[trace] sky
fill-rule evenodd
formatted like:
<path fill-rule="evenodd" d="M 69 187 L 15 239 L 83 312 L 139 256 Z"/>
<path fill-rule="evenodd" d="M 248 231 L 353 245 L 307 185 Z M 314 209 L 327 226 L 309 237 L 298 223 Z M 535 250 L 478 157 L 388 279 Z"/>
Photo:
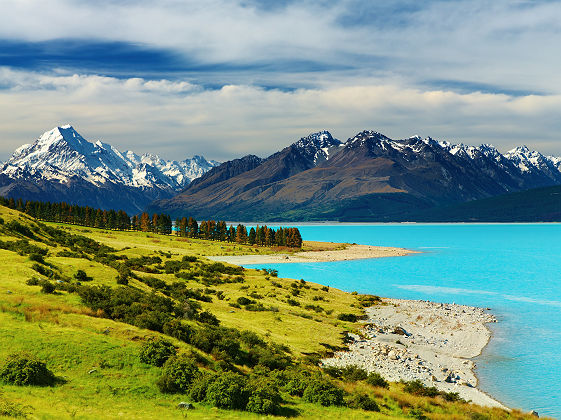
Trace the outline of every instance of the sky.
<path fill-rule="evenodd" d="M 50 128 L 69 123 L 89 141 L 101 140 L 123 150 L 156 153 L 167 159 L 183 159 L 199 153 L 209 159 L 226 160 L 249 154 L 268 155 L 313 132 L 326 129 L 342 141 L 367 128 L 397 139 L 417 135 L 473 145 L 492 143 L 502 152 L 523 144 L 547 154 L 561 157 L 561 1 L 473 0 L 407 0 L 385 1 L 359 0 L 158 0 L 144 1 L 122 0 L 0 0 L 0 160 L 6 160 L 19 145 L 32 142 Z"/>

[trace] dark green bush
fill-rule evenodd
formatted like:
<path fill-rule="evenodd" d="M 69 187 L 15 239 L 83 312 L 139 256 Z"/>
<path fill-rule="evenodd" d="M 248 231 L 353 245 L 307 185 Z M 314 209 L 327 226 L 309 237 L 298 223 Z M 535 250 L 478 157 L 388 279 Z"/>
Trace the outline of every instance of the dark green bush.
<path fill-rule="evenodd" d="M 161 366 L 172 356 L 176 356 L 176 349 L 173 344 L 165 340 L 159 339 L 157 340 L 152 340 L 145 342 L 141 349 L 140 354 L 140 361 L 144 363 L 150 364 L 156 366 Z"/>
<path fill-rule="evenodd" d="M 220 322 L 216 316 L 207 310 L 204 311 L 199 313 L 197 317 L 197 319 L 199 322 L 215 326 L 219 326 Z"/>
<path fill-rule="evenodd" d="M 280 408 L 281 398 L 280 394 L 275 388 L 270 380 L 262 378 L 252 380 L 248 385 L 248 389 L 250 394 L 246 407 L 246 410 L 252 412 L 262 414 L 274 414 L 278 412 Z"/>
<path fill-rule="evenodd" d="M 30 254 L 29 255 L 29 259 L 32 261 L 39 262 L 37 263 L 45 264 L 44 256 L 42 254 L 36 253 L 35 252 Z"/>
<path fill-rule="evenodd" d="M 334 405 L 338 406 L 343 405 L 344 401 L 343 396 L 344 395 L 343 390 L 337 387 L 329 381 L 323 379 L 313 378 L 308 384 L 303 394 L 303 399 L 306 401 L 319 404 L 325 406 L 329 406 Z"/>
<path fill-rule="evenodd" d="M 54 374 L 47 368 L 45 363 L 30 355 L 19 353 L 21 354 L 14 354 L 8 357 L 5 363 L 0 370 L 0 380 L 8 384 L 17 385 L 26 385 L 51 386 L 55 384 L 56 378 Z"/>
<path fill-rule="evenodd" d="M 277 384 L 283 391 L 288 393 L 289 395 L 302 397 L 305 391 L 312 379 L 311 373 L 300 368 L 296 367 L 283 371 L 276 371 L 273 376 L 278 379 Z"/>
<path fill-rule="evenodd" d="M 385 388 L 389 388 L 389 384 L 379 373 L 375 372 L 371 372 L 366 379 L 366 382 L 371 385 L 377 387 Z"/>
<path fill-rule="evenodd" d="M 51 294 L 55 292 L 56 288 L 55 284 L 45 280 L 40 283 L 41 285 L 41 292 L 47 294 Z"/>
<path fill-rule="evenodd" d="M 92 281 L 93 279 L 93 278 L 88 276 L 86 272 L 83 270 L 79 269 L 74 275 L 75 280 L 81 282 L 85 282 Z"/>
<path fill-rule="evenodd" d="M 451 402 L 460 402 L 464 401 L 457 392 L 443 392 L 441 391 L 440 393 L 444 400 Z"/>
<path fill-rule="evenodd" d="M 207 395 L 207 390 L 210 384 L 216 380 L 217 376 L 215 373 L 208 371 L 200 371 L 193 381 L 193 382 L 189 391 L 189 396 L 192 401 L 197 402 L 201 402 L 205 400 Z"/>
<path fill-rule="evenodd" d="M 441 393 L 434 387 L 428 387 L 423 384 L 420 380 L 410 381 L 405 383 L 404 390 L 406 392 L 414 395 L 432 397 L 438 396 Z"/>
<path fill-rule="evenodd" d="M 347 407 L 355 409 L 361 409 L 367 411 L 373 411 L 377 412 L 381 410 L 378 405 L 374 399 L 367 394 L 359 393 L 352 393 L 347 399 L 346 403 Z"/>
<path fill-rule="evenodd" d="M 341 368 L 341 374 L 344 379 L 351 382 L 359 381 L 367 379 L 369 373 L 364 369 L 356 365 L 349 365 Z"/>
<path fill-rule="evenodd" d="M 300 306 L 300 304 L 297 300 L 290 298 L 288 300 L 287 298 L 287 303 L 292 306 Z"/>
<path fill-rule="evenodd" d="M 346 313 L 342 313 L 337 316 L 337 318 L 338 320 L 351 322 L 355 322 L 358 320 L 358 316 L 354 314 Z"/>
<path fill-rule="evenodd" d="M 252 304 L 256 303 L 255 301 L 243 296 L 241 297 L 239 297 L 236 301 L 238 304 L 243 306 L 244 305 Z"/>
<path fill-rule="evenodd" d="M 36 271 L 43 276 L 51 278 L 55 276 L 55 273 L 50 269 L 40 264 L 36 263 L 34 263 L 31 268 Z"/>
<path fill-rule="evenodd" d="M 161 392 L 166 393 L 184 393 L 188 392 L 192 383 L 199 373 L 199 370 L 193 359 L 183 355 L 170 357 L 163 366 L 163 374 L 156 383 Z"/>
<path fill-rule="evenodd" d="M 26 281 L 26 284 L 30 286 L 36 286 L 40 284 L 40 280 L 38 278 L 32 277 Z"/>
<path fill-rule="evenodd" d="M 259 312 L 260 311 L 265 311 L 268 309 L 261 303 L 256 303 L 252 304 L 249 304 L 245 306 L 245 309 L 249 311 Z"/>
<path fill-rule="evenodd" d="M 192 334 L 192 330 L 189 326 L 184 324 L 180 320 L 172 319 L 163 325 L 163 330 L 164 334 L 168 335 L 182 341 L 186 343 L 190 343 L 190 339 Z"/>
<path fill-rule="evenodd" d="M 249 397 L 249 393 L 247 389 L 247 379 L 242 375 L 232 372 L 225 372 L 219 376 L 209 384 L 206 394 L 206 401 L 216 407 L 223 409 L 235 409 L 244 410 L 247 405 Z"/>

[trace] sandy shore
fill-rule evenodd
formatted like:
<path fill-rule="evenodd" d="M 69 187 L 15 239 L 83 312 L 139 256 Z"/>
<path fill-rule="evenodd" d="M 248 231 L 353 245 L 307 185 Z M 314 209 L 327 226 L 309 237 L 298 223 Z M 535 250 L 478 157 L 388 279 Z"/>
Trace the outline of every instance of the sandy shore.
<path fill-rule="evenodd" d="M 471 358 L 479 355 L 488 342 L 491 334 L 484 324 L 497 321 L 492 314 L 481 308 L 450 304 L 443 304 L 425 301 L 418 301 L 391 299 L 383 299 L 385 305 L 379 305 L 366 309 L 367 319 L 363 329 L 364 337 L 353 336 L 355 341 L 349 345 L 349 352 L 337 352 L 334 357 L 323 361 L 324 365 L 341 366 L 356 364 L 370 371 L 376 371 L 390 381 L 409 380 L 420 379 L 426 386 L 432 386 L 447 392 L 457 392 L 464 399 L 480 405 L 507 408 L 476 388 L 477 378 L 473 372 L 474 364 Z"/>
<path fill-rule="evenodd" d="M 229 263 L 237 265 L 259 264 L 295 263 L 318 262 L 326 262 L 350 260 L 375 258 L 405 256 L 417 252 L 401 248 L 372 246 L 366 245 L 349 245 L 344 249 L 327 250 L 317 251 L 303 251 L 291 254 L 274 254 L 227 256 L 206 256 L 211 260 Z"/>

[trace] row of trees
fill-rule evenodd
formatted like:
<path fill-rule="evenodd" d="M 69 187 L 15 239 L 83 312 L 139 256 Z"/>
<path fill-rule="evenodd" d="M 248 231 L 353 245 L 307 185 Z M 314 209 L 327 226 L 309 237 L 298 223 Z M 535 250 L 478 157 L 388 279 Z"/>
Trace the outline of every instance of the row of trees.
<path fill-rule="evenodd" d="M 0 204 L 25 213 L 35 218 L 46 221 L 73 224 L 90 227 L 114 230 L 132 230 L 162 234 L 170 234 L 174 233 L 179 236 L 262 246 L 283 246 L 299 248 L 302 246 L 302 239 L 298 228 L 282 228 L 275 229 L 265 226 L 252 227 L 248 230 L 244 224 L 228 226 L 225 221 L 217 221 L 211 220 L 198 222 L 192 217 L 178 218 L 175 222 L 175 230 L 171 217 L 166 214 L 149 214 L 145 212 L 131 217 L 124 211 L 94 209 L 88 206 L 71 205 L 64 202 L 56 203 L 7 199 L 0 196 Z"/>
<path fill-rule="evenodd" d="M 262 246 L 284 246 L 300 248 L 302 245 L 302 239 L 298 228 L 278 228 L 276 230 L 266 226 L 261 226 L 251 227 L 248 231 L 245 225 L 240 224 L 236 227 L 232 225 L 228 227 L 225 221 L 213 221 L 215 220 L 201 221 L 199 225 L 196 220 L 191 217 L 188 219 L 184 217 L 176 220 L 177 234 L 184 237 L 200 238 L 221 241 L 234 242 Z"/>

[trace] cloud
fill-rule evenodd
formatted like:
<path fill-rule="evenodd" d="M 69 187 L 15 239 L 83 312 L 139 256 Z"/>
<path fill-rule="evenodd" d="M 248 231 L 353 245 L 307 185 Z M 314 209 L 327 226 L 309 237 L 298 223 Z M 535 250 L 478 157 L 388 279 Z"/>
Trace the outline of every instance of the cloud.
<path fill-rule="evenodd" d="M 57 124 L 71 122 L 89 139 L 101 138 L 123 149 L 158 152 L 168 158 L 202 153 L 212 158 L 225 159 L 248 153 L 266 155 L 315 130 L 328 129 L 343 140 L 362 129 L 376 129 L 396 138 L 417 134 L 473 144 L 492 142 L 503 150 L 522 143 L 551 154 L 561 155 L 560 133 L 561 57 L 557 50 L 561 42 L 561 1 L 461 0 L 450 2 L 440 0 L 384 2 L 361 0 L 210 0 L 203 2 L 192 0 L 99 0 L 54 0 L 47 2 L 1 0 L 0 23 L 0 95 L 0 159 L 5 159 L 12 150 Z"/>
<path fill-rule="evenodd" d="M 86 75 L 60 75 L 4 69 L 0 70 L 0 113 L 3 117 L 0 121 L 0 158 L 5 159 L 18 146 L 31 141 L 57 124 L 70 123 L 89 140 L 101 139 L 123 150 L 130 149 L 139 152 L 156 152 L 167 158 L 177 159 L 199 154 L 222 161 L 251 153 L 265 156 L 314 131 L 326 128 L 343 141 L 364 129 L 376 129 L 395 139 L 416 134 L 470 144 L 493 143 L 503 150 L 524 143 L 550 154 L 561 155 L 558 134 L 561 129 L 561 120 L 556 117 L 561 106 L 561 95 L 534 95 L 516 96 L 488 93 L 462 93 L 440 90 L 425 90 L 394 84 L 366 84 L 285 91 L 248 85 L 227 85 L 217 89 L 209 89 L 184 81 L 154 80 Z"/>
<path fill-rule="evenodd" d="M 417 88 L 436 79 L 444 89 L 463 92 L 481 88 L 486 92 L 533 92 L 537 94 L 559 94 L 561 89 L 561 55 L 557 53 L 561 38 L 561 1 L 461 0 L 451 2 L 432 0 L 424 1 L 375 2 L 366 0 L 344 0 L 336 2 L 324 0 L 282 1 L 234 0 L 107 1 L 93 2 L 65 0 L 42 2 L 3 0 L 0 18 L 0 38 L 28 44 L 30 50 L 48 46 L 46 63 L 80 72 L 76 66 L 83 65 L 83 71 L 114 75 L 157 77 L 184 78 L 203 84 L 223 85 L 232 83 L 313 88 L 328 84 L 347 85 L 357 78 L 386 77 Z M 62 51 L 73 45 L 82 49 L 82 54 L 67 52 L 57 62 L 56 43 Z M 111 54 L 111 47 L 119 54 Z M 25 54 L 26 47 L 18 48 Z"/>

